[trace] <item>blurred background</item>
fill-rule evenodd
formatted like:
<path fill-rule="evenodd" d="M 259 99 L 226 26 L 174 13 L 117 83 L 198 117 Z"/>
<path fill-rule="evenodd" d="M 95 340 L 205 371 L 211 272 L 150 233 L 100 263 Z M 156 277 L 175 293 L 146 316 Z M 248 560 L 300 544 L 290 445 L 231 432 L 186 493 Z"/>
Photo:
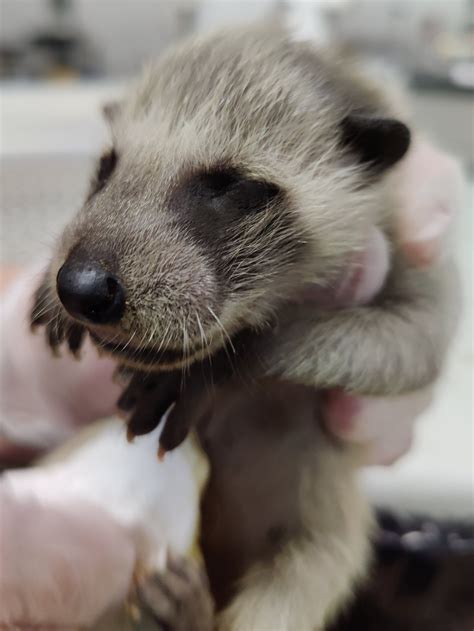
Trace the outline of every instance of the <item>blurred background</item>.
<path fill-rule="evenodd" d="M 318 1 L 262 0 L 254 2 L 179 0 L 0 0 L 1 38 L 0 48 L 1 114 L 1 157 L 9 159 L 3 162 L 4 236 L 1 258 L 21 262 L 30 258 L 39 241 L 66 219 L 81 197 L 87 168 L 82 168 L 82 162 L 97 152 L 106 138 L 100 115 L 101 104 L 118 93 L 147 60 L 156 56 L 172 42 L 193 32 L 205 31 L 219 25 L 279 17 L 301 33 L 320 42 L 336 41 L 365 58 L 390 66 L 392 72 L 411 89 L 413 110 L 419 123 L 444 148 L 459 156 L 470 173 L 473 169 L 474 19 L 474 0 L 322 0 Z M 32 168 L 35 173 L 35 188 L 18 187 L 14 174 L 18 155 L 22 157 L 22 178 L 29 178 Z M 62 176 L 48 179 L 50 161 L 65 153 L 68 160 L 57 160 Z M 18 204 L 35 211 L 30 222 L 18 222 Z M 20 230 L 21 240 L 12 238 L 15 230 Z M 42 154 L 47 160 L 36 161 L 37 154 Z M 30 195 L 35 196 L 35 203 L 30 205 Z M 61 214 L 56 214 L 56 206 L 62 207 Z"/>
<path fill-rule="evenodd" d="M 459 332 L 436 401 L 420 421 L 413 450 L 392 468 L 367 470 L 363 481 L 377 506 L 398 516 L 391 529 L 399 529 L 399 520 L 412 515 L 427 516 L 428 520 L 409 527 L 417 534 L 407 546 L 417 550 L 439 534 L 431 519 L 465 524 L 471 540 L 474 515 L 473 316 L 474 77 L 474 0 L 335 0 L 298 2 L 263 0 L 252 2 L 173 0 L 0 0 L 1 37 L 0 50 L 1 123 L 0 168 L 1 222 L 0 263 L 26 264 L 45 254 L 56 234 L 81 204 L 92 162 L 108 137 L 99 111 L 102 104 L 122 91 L 127 82 L 148 58 L 158 55 L 168 44 L 186 35 L 224 24 L 280 17 L 306 36 L 314 37 L 315 41 L 341 43 L 368 60 L 386 65 L 408 89 L 416 122 L 442 147 L 459 157 L 466 175 L 465 202 L 459 217 L 455 246 L 464 286 L 464 311 Z M 463 626 L 440 626 L 444 631 L 473 628 L 473 618 L 464 618 Z M 421 583 L 428 581 L 425 567 Z M 391 629 L 386 622 L 378 629 Z"/>

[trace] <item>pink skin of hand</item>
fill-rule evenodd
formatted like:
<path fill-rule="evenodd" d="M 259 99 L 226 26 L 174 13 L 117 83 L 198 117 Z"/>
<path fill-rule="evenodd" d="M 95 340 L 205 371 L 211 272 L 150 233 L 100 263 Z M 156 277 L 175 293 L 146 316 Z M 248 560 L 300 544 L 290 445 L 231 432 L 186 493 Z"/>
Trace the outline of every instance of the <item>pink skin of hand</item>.
<path fill-rule="evenodd" d="M 3 296 L 0 314 L 0 369 L 1 373 L 0 390 L 0 459 L 14 456 L 15 449 L 29 448 L 40 453 L 61 444 L 84 425 L 112 414 L 121 389 L 111 380 L 116 365 L 111 359 L 99 357 L 91 343 L 87 340 L 81 352 L 81 362 L 75 359 L 64 350 L 60 358 L 53 357 L 41 332 L 31 335 L 28 319 L 33 293 L 42 271 L 40 267 L 23 273 L 10 285 Z"/>
<path fill-rule="evenodd" d="M 23 489 L 10 485 L 9 479 L 0 482 L 0 504 L 2 508 L 2 517 L 0 521 L 0 604 L 0 628 L 30 629 L 33 623 L 36 631 L 49 628 L 76 629 L 91 625 L 108 609 L 123 602 L 128 592 L 135 563 L 135 546 L 130 533 L 96 505 L 68 494 L 59 480 L 48 479 L 48 471 L 29 469 L 23 473 Z"/>
<path fill-rule="evenodd" d="M 426 140 L 417 138 L 414 142 L 413 146 L 406 158 L 399 166 L 397 176 L 400 180 L 399 199 L 399 211 L 397 217 L 397 237 L 408 260 L 416 267 L 427 267 L 444 258 L 449 248 L 449 231 L 461 205 L 463 189 L 463 177 L 459 164 L 453 157 L 438 150 Z"/>

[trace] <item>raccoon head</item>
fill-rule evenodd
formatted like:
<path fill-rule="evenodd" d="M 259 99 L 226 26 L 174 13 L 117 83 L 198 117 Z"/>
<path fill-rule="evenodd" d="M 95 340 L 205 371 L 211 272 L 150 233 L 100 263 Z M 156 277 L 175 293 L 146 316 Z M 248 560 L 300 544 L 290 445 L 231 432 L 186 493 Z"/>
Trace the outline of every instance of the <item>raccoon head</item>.
<path fill-rule="evenodd" d="M 183 44 L 147 71 L 126 100 L 110 110 L 113 147 L 102 156 L 84 206 L 63 235 L 45 285 L 55 302 L 56 319 L 87 329 L 96 342 L 126 363 L 142 367 L 168 368 L 187 364 L 216 350 L 241 329 L 263 325 L 282 301 L 288 300 L 297 287 L 309 281 L 330 284 L 352 251 L 359 249 L 380 208 L 380 175 L 401 158 L 409 145 L 408 128 L 396 120 L 380 116 L 372 102 L 356 108 L 346 97 L 347 86 L 315 52 L 273 34 L 258 35 L 237 33 Z"/>

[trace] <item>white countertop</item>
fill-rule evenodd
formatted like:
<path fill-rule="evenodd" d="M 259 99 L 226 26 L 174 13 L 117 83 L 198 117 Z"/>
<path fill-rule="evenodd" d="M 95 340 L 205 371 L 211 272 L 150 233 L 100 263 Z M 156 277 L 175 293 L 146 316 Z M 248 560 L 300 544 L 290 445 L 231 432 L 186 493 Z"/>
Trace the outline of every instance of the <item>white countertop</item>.
<path fill-rule="evenodd" d="M 122 91 L 122 85 L 114 83 L 73 83 L 60 86 L 5 85 L 2 90 L 1 105 L 1 137 L 2 261 L 26 262 L 40 255 L 45 249 L 45 244 L 80 204 L 91 159 L 106 142 L 107 130 L 101 119 L 100 106 Z M 474 516 L 474 495 L 473 350 L 474 334 L 473 303 L 474 187 L 472 182 L 466 192 L 466 201 L 459 223 L 456 240 L 457 254 L 464 285 L 464 311 L 456 340 L 434 404 L 419 420 L 415 444 L 410 453 L 390 468 L 372 468 L 364 473 L 364 483 L 370 494 L 379 504 L 420 512 L 457 516 Z"/>

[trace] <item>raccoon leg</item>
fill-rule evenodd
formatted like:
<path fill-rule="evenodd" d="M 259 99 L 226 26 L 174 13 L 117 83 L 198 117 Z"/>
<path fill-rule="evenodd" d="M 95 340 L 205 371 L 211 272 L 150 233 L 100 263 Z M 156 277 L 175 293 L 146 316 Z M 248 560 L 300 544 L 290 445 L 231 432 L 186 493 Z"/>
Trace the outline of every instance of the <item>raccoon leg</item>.
<path fill-rule="evenodd" d="M 343 560 L 334 546 L 326 548 L 314 539 L 305 543 L 295 544 L 276 560 L 273 567 L 256 567 L 244 579 L 243 588 L 227 609 L 219 616 L 218 631 L 323 631 L 328 620 L 336 611 L 342 600 L 349 595 L 352 582 L 349 577 L 347 561 Z M 345 554 L 349 556 L 354 552 L 346 549 Z"/>
<path fill-rule="evenodd" d="M 305 523 L 311 522 L 313 526 L 308 533 L 290 541 L 271 561 L 254 565 L 240 583 L 238 594 L 218 618 L 218 631 L 322 631 L 351 596 L 354 586 L 365 574 L 370 556 L 369 536 L 371 525 L 370 512 L 364 500 L 351 483 L 334 481 L 326 486 L 324 481 L 312 479 L 303 491 L 302 498 L 303 503 L 307 492 L 311 493 L 319 486 L 317 502 L 312 501 L 306 496 Z"/>

